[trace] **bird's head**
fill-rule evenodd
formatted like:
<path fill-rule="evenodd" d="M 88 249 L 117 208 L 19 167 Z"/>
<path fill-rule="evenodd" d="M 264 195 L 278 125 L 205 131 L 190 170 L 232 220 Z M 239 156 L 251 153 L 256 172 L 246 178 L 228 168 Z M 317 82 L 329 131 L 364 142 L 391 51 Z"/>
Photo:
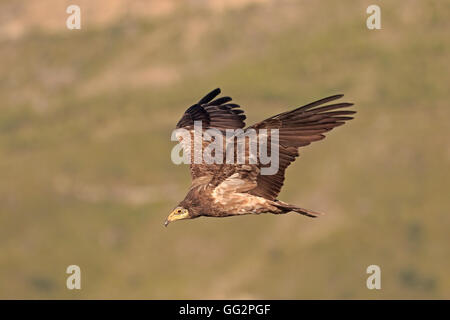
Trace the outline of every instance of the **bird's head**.
<path fill-rule="evenodd" d="M 164 225 L 167 227 L 169 223 L 175 221 L 180 220 L 187 219 L 191 218 L 189 211 L 189 210 L 181 206 L 178 206 L 171 212 L 165 221 Z"/>

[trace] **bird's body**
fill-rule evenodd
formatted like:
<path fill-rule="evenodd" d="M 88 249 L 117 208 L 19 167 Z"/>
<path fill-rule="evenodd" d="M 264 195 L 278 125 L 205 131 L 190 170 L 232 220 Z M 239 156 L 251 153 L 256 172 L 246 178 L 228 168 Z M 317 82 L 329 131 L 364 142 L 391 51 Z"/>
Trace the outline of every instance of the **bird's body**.
<path fill-rule="evenodd" d="M 193 187 L 188 193 L 185 199 L 180 204 L 181 206 L 191 208 L 190 211 L 194 214 L 201 216 L 220 217 L 233 216 L 231 215 L 257 214 L 265 212 L 269 209 L 276 211 L 276 207 L 270 205 L 270 200 L 257 196 L 246 193 L 238 192 L 235 190 L 231 190 L 233 183 L 229 181 L 235 180 L 232 175 L 231 177 L 220 184 L 216 187 L 211 186 L 207 181 L 200 185 Z M 196 199 L 202 198 L 201 202 L 197 203 Z"/>
<path fill-rule="evenodd" d="M 318 213 L 285 203 L 277 199 L 284 181 L 285 170 L 298 155 L 298 148 L 324 138 L 324 133 L 352 118 L 348 116 L 356 112 L 347 110 L 338 110 L 353 105 L 349 103 L 340 103 L 322 106 L 324 104 L 342 97 L 342 95 L 335 95 L 309 104 L 291 111 L 279 114 L 247 128 L 255 131 L 259 138 L 267 138 L 268 144 L 277 141 L 278 159 L 278 169 L 274 174 L 266 175 L 262 172 L 268 165 L 260 160 L 262 150 L 257 148 L 256 161 L 251 162 L 252 153 L 250 143 L 245 144 L 245 162 L 230 163 L 225 160 L 219 163 L 213 163 L 202 160 L 201 162 L 195 161 L 195 154 L 189 151 L 192 184 L 185 198 L 167 218 L 165 225 L 172 221 L 196 218 L 201 216 L 218 217 L 265 213 L 282 214 L 292 211 L 315 218 Z M 202 130 L 214 129 L 222 133 L 230 129 L 242 129 L 245 125 L 243 112 L 238 105 L 229 103 L 232 98 L 224 97 L 213 100 L 221 91 L 217 88 L 187 110 L 177 125 L 177 129 L 185 129 L 190 136 L 194 137 L 194 125 L 201 121 L 203 126 Z M 194 140 L 187 141 L 182 137 L 178 137 L 184 151 L 193 150 Z M 201 141 L 201 153 L 216 139 Z M 230 138 L 224 134 L 222 143 L 226 146 L 235 145 L 233 141 L 230 145 Z M 238 146 L 231 150 L 237 159 Z M 225 157 L 225 152 L 217 157 Z M 244 134 L 241 132 L 231 138 Z M 243 138 L 248 142 L 250 138 Z"/>

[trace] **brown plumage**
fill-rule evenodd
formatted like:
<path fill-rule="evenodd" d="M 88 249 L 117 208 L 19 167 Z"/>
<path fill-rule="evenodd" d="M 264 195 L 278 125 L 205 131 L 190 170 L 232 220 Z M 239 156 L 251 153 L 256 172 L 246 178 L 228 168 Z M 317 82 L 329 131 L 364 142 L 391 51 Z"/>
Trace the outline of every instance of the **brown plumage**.
<path fill-rule="evenodd" d="M 285 178 L 285 170 L 299 155 L 298 148 L 309 145 L 311 142 L 323 139 L 325 133 L 351 119 L 355 111 L 347 110 L 341 110 L 354 105 L 350 103 L 338 103 L 326 104 L 342 97 L 344 95 L 335 95 L 314 102 L 287 112 L 281 113 L 251 126 L 246 129 L 255 129 L 258 135 L 261 129 L 267 129 L 268 143 L 271 143 L 270 129 L 278 129 L 279 137 L 279 169 L 274 175 L 261 175 L 261 169 L 267 166 L 259 162 L 251 164 L 249 160 L 249 145 L 245 144 L 245 164 L 234 163 L 210 164 L 203 162 L 195 164 L 193 151 L 190 155 L 191 159 L 190 169 L 192 181 L 191 186 L 185 198 L 173 211 L 166 220 L 165 225 L 172 221 L 195 218 L 202 216 L 221 217 L 237 215 L 266 213 L 283 214 L 292 211 L 311 217 L 317 217 L 318 213 L 289 204 L 283 202 L 277 199 Z M 223 97 L 215 99 L 220 93 L 220 89 L 215 89 L 204 97 L 196 104 L 188 108 L 176 126 L 188 130 L 192 138 L 190 147 L 193 148 L 194 121 L 201 121 L 203 131 L 213 128 L 225 133 L 225 129 L 244 129 L 246 116 L 238 104 L 231 103 L 231 97 Z M 185 151 L 189 149 L 189 145 L 179 137 Z M 202 147 L 206 148 L 211 142 L 202 140 Z"/>

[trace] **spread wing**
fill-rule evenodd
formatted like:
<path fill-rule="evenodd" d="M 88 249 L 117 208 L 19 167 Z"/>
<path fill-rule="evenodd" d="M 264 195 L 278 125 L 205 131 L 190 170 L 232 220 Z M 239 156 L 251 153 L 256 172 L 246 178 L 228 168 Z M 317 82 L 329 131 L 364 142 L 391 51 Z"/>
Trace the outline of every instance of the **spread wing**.
<path fill-rule="evenodd" d="M 183 136 L 178 138 L 183 147 L 183 152 L 185 152 L 191 157 L 190 165 L 191 177 L 193 182 L 199 178 L 203 178 L 200 180 L 210 179 L 221 170 L 224 165 L 213 163 L 209 164 L 202 158 L 200 163 L 195 163 L 194 152 L 190 152 L 194 149 L 194 125 L 197 121 L 201 121 L 202 129 L 202 133 L 208 129 L 216 129 L 224 133 L 226 129 L 239 129 L 244 127 L 246 117 L 243 111 L 238 104 L 230 103 L 232 99 L 226 96 L 215 99 L 222 91 L 218 88 L 209 93 L 198 102 L 186 110 L 182 117 L 177 124 L 176 129 L 182 128 L 188 130 L 190 137 L 189 141 L 183 141 Z M 212 142 L 202 139 L 202 152 Z"/>
<path fill-rule="evenodd" d="M 252 187 L 247 192 L 251 194 L 263 197 L 272 200 L 276 199 L 283 185 L 285 177 L 285 170 L 299 155 L 298 148 L 306 146 L 313 142 L 325 138 L 324 134 L 336 127 L 342 125 L 348 120 L 352 119 L 351 115 L 355 113 L 355 111 L 341 109 L 354 105 L 350 103 L 337 103 L 323 106 L 327 103 L 341 98 L 344 95 L 335 95 L 314 102 L 291 111 L 281 113 L 249 127 L 245 130 L 254 129 L 260 134 L 260 129 L 267 129 L 268 141 L 269 146 L 271 139 L 269 129 L 278 129 L 279 139 L 279 169 L 274 175 L 261 175 L 261 169 L 270 165 L 255 164 L 248 164 L 252 168 L 253 174 L 249 174 L 247 166 L 237 165 L 235 167 L 225 169 L 228 171 L 217 175 L 215 179 L 217 185 L 224 181 L 225 185 L 229 179 L 241 180 L 241 184 Z M 246 155 L 249 155 L 249 145 L 246 143 Z M 234 185 L 239 182 L 233 181 Z"/>

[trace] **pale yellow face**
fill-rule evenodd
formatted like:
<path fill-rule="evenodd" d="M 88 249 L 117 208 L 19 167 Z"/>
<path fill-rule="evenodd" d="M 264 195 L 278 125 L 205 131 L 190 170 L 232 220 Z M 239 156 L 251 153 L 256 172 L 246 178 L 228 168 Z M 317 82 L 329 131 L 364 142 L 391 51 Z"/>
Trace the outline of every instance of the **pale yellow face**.
<path fill-rule="evenodd" d="M 189 217 L 189 213 L 188 210 L 182 207 L 176 207 L 167 218 L 164 224 L 166 226 L 171 222 L 188 218 Z"/>

